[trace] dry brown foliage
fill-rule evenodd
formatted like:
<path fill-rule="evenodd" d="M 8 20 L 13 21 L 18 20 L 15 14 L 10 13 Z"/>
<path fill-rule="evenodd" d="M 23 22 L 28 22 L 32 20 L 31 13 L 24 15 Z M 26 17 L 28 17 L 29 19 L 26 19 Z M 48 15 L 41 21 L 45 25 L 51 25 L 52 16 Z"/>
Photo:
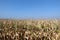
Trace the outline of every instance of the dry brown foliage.
<path fill-rule="evenodd" d="M 60 40 L 60 20 L 55 20 L 57 19 L 51 20 L 9 20 L 5 19 L 7 20 L 0 19 L 0 40 Z"/>

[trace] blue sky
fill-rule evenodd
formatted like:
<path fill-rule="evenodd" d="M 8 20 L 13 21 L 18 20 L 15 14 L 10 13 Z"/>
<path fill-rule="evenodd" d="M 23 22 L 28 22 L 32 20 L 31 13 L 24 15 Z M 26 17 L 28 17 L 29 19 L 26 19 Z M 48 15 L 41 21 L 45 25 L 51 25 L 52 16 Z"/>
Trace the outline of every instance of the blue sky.
<path fill-rule="evenodd" d="M 0 18 L 54 18 L 52 17 L 60 18 L 60 0 L 0 0 Z"/>

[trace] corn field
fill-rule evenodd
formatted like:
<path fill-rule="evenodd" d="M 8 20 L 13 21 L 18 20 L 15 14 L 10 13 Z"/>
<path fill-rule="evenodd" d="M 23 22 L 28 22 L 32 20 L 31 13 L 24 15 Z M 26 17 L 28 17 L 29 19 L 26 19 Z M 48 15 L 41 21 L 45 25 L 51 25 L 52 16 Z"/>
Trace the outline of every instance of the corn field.
<path fill-rule="evenodd" d="M 53 20 L 16 20 L 4 19 L 0 19 L 0 40 L 60 40 L 60 20 L 55 19 Z"/>

